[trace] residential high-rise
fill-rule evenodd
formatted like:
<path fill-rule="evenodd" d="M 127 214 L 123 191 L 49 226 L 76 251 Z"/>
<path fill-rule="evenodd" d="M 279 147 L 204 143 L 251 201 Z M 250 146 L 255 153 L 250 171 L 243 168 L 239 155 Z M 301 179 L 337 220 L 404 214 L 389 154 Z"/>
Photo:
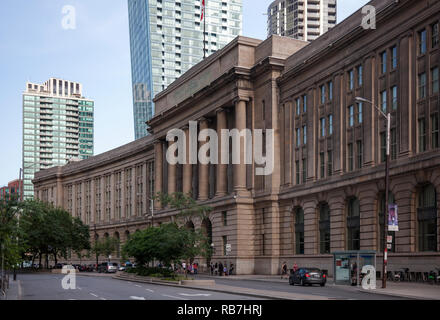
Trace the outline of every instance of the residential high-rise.
<path fill-rule="evenodd" d="M 272 2 L 268 9 L 268 24 L 267 28 L 268 32 L 268 37 L 274 34 L 291 37 L 299 40 L 312 41 L 336 25 L 336 0 L 277 0 Z"/>
<path fill-rule="evenodd" d="M 93 155 L 94 117 L 94 101 L 82 97 L 82 87 L 80 83 L 53 78 L 51 78 L 43 84 L 39 84 L 27 82 L 26 89 L 23 95 L 23 178 L 24 199 L 34 196 L 32 180 L 36 171 L 59 165 L 64 165 L 70 160 L 77 160 L 86 159 Z"/>
<path fill-rule="evenodd" d="M 219 50 L 236 37 L 242 33 L 242 0 L 128 0 L 132 76 L 133 90 L 133 103 L 135 136 L 136 140 L 147 135 L 147 126 L 145 122 L 150 119 L 154 113 L 153 97 L 160 92 L 189 69 L 203 59 L 204 54 L 203 50 L 204 32 L 205 27 L 206 56 Z M 206 18 L 205 25 L 201 18 L 203 1 L 206 7 Z"/>

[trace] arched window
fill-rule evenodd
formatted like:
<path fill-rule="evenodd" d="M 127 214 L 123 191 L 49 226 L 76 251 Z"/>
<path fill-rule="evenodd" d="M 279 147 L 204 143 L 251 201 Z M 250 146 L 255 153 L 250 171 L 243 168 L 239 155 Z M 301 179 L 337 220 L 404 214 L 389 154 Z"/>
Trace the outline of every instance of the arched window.
<path fill-rule="evenodd" d="M 327 203 L 319 205 L 319 209 L 320 219 L 319 218 L 320 249 L 320 253 L 322 254 L 326 254 L 330 253 L 330 209 Z"/>
<path fill-rule="evenodd" d="M 347 250 L 360 250 L 360 205 L 359 200 L 355 197 L 349 199 L 348 203 L 347 214 Z"/>
<path fill-rule="evenodd" d="M 419 192 L 417 202 L 417 211 L 418 233 L 418 247 L 419 251 L 437 251 L 437 201 L 436 190 L 432 184 L 429 184 L 422 187 Z"/>
<path fill-rule="evenodd" d="M 304 212 L 302 208 L 297 208 L 295 211 L 295 254 L 304 254 Z"/>
<path fill-rule="evenodd" d="M 384 213 L 388 212 L 388 210 L 386 210 L 386 201 L 385 192 L 384 192 L 379 195 L 378 217 L 378 223 L 379 233 L 378 231 L 379 240 L 378 242 L 380 247 L 380 251 L 383 252 L 384 248 Z M 390 231 L 389 230 L 388 235 L 393 236 L 393 239 L 390 250 L 395 253 L 395 237 L 394 232 Z M 395 200 L 394 196 L 390 191 L 389 196 L 389 204 L 395 204 Z"/>

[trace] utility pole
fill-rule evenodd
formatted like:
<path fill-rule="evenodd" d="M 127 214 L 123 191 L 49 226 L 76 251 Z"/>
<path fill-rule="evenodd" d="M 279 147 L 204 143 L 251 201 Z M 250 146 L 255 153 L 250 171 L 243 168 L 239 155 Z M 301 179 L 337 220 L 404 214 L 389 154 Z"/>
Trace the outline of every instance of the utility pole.
<path fill-rule="evenodd" d="M 94 224 L 94 230 L 95 246 L 95 250 L 97 250 L 97 239 L 96 224 Z M 98 252 L 95 252 L 96 256 L 96 269 L 98 272 L 98 256 L 99 256 Z"/>

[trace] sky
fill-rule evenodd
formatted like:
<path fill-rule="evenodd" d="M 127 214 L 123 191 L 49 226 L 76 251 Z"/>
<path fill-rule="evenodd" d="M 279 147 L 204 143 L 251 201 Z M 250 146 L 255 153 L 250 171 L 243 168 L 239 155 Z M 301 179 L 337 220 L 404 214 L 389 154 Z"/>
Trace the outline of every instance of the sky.
<path fill-rule="evenodd" d="M 95 155 L 112 149 L 132 141 L 134 137 L 131 83 L 130 55 L 127 0 L 2 0 L 2 9 L 0 13 L 0 112 L 0 187 L 17 178 L 22 159 L 22 95 L 27 81 L 42 83 L 52 77 L 83 83 L 83 96 L 95 100 Z M 272 0 L 243 0 L 243 35 L 260 39 L 266 39 L 266 10 Z M 338 23 L 366 4 L 368 0 L 337 0 Z M 75 7 L 76 23 L 75 29 L 64 29 L 62 23 L 66 15 L 62 10 L 67 5 Z"/>

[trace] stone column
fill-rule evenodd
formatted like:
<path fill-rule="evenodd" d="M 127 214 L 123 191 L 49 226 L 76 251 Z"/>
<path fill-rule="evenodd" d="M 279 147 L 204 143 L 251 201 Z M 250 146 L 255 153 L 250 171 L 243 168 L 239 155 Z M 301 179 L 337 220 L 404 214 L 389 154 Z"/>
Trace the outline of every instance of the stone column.
<path fill-rule="evenodd" d="M 185 134 L 186 144 L 186 162 L 183 166 L 183 192 L 184 194 L 188 194 L 192 192 L 192 165 L 189 161 L 190 157 L 190 152 L 189 143 L 190 145 L 189 129 L 190 128 L 187 127 L 183 128 Z"/>
<path fill-rule="evenodd" d="M 246 145 L 240 141 L 245 139 L 240 138 L 239 150 L 240 160 L 240 164 L 234 165 L 234 189 L 237 191 L 246 191 L 246 166 L 245 161 L 246 149 Z M 238 99 L 235 104 L 235 116 L 236 128 L 240 132 L 246 129 L 246 100 L 242 99 Z"/>
<path fill-rule="evenodd" d="M 168 194 L 170 195 L 176 192 L 176 183 L 177 169 L 177 165 L 168 163 Z M 170 148 L 177 142 L 173 141 L 169 141 L 168 143 L 168 147 Z"/>
<path fill-rule="evenodd" d="M 199 195 L 198 199 L 204 201 L 202 200 L 207 200 L 209 197 L 209 166 L 204 164 L 199 163 Z M 208 129 L 208 120 L 204 118 L 200 119 L 200 131 L 205 130 L 203 129 Z M 204 145 L 207 142 L 200 142 L 200 147 Z"/>
<path fill-rule="evenodd" d="M 222 164 L 221 161 L 222 156 L 221 149 L 222 148 L 221 133 L 222 129 L 227 129 L 227 119 L 226 110 L 221 108 L 221 109 L 217 110 L 217 134 L 219 138 L 218 149 L 218 164 L 216 169 L 217 173 L 216 188 L 216 196 L 220 197 L 227 195 L 227 164 Z"/>
<path fill-rule="evenodd" d="M 162 191 L 163 175 L 163 166 L 162 168 L 163 157 L 162 142 L 160 141 L 156 141 L 154 146 L 155 148 L 155 193 L 161 192 Z M 158 210 L 162 208 L 160 201 L 156 200 L 155 201 L 154 208 Z M 154 193 L 151 197 L 155 196 L 155 194 Z"/>

